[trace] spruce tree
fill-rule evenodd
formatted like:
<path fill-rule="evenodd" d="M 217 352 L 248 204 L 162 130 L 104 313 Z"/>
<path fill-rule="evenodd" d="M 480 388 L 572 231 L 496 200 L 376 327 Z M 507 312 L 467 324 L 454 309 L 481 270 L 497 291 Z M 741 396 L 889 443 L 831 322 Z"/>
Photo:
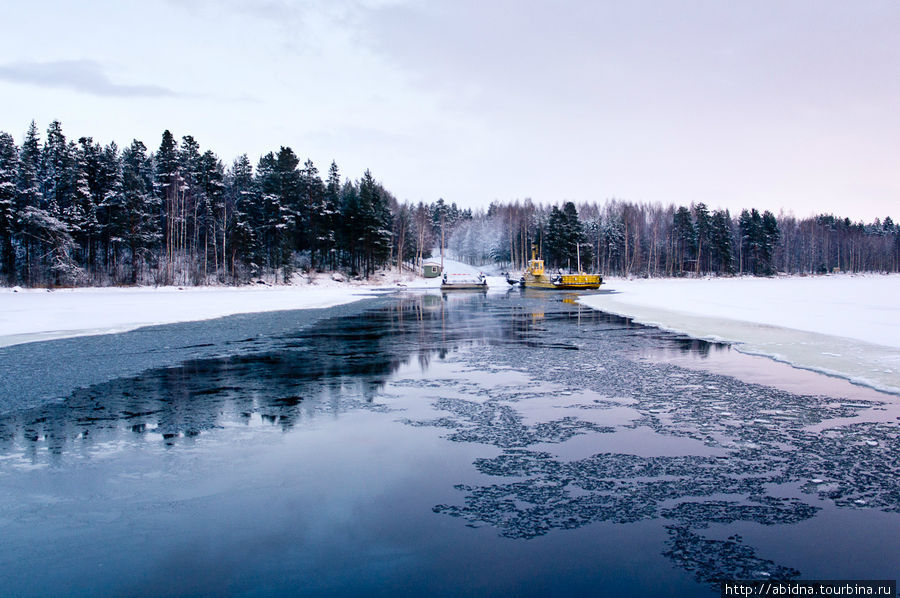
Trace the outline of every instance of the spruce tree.
<path fill-rule="evenodd" d="M 550 267 L 555 268 L 565 264 L 566 258 L 567 241 L 566 221 L 563 214 L 556 205 L 554 205 L 547 220 L 546 235 L 544 242 L 548 264 Z"/>
<path fill-rule="evenodd" d="M 375 181 L 371 172 L 367 169 L 360 181 L 359 188 L 359 219 L 361 223 L 361 234 L 364 251 L 364 272 L 367 279 L 377 265 L 382 264 L 389 255 L 391 244 L 391 230 L 390 213 L 387 207 L 387 202 L 383 191 Z"/>
<path fill-rule="evenodd" d="M 352 181 L 347 180 L 341 188 L 340 209 L 340 237 L 344 255 L 343 260 L 346 266 L 354 276 L 358 275 L 362 262 L 361 258 L 363 245 L 362 229 L 362 220 L 360 210 L 359 190 Z"/>
<path fill-rule="evenodd" d="M 205 282 L 208 277 L 209 259 L 212 251 L 213 273 L 218 277 L 220 262 L 224 263 L 224 253 L 220 259 L 220 245 L 218 232 L 221 228 L 224 232 L 225 206 L 224 168 L 217 156 L 209 150 L 199 157 L 198 165 L 199 201 L 200 205 L 199 219 L 196 225 L 202 232 L 202 253 L 201 266 Z"/>
<path fill-rule="evenodd" d="M 711 245 L 712 255 L 715 260 L 716 266 L 719 272 L 729 274 L 733 274 L 735 269 L 734 262 L 733 242 L 731 226 L 731 219 L 727 210 L 713 212 L 711 220 L 712 232 Z"/>
<path fill-rule="evenodd" d="M 564 221 L 564 250 L 567 267 L 574 268 L 583 267 L 584 264 L 589 264 L 592 258 L 590 245 L 586 243 L 587 238 L 576 208 L 573 202 L 569 201 L 564 203 L 562 213 Z M 580 257 L 581 263 L 577 263 Z"/>
<path fill-rule="evenodd" d="M 696 246 L 696 271 L 699 275 L 701 271 L 709 269 L 709 260 L 704 261 L 704 256 L 709 257 L 710 250 L 712 242 L 712 226 L 709 212 L 707 206 L 702 202 L 693 206 L 695 224 L 694 228 L 695 232 Z"/>
<path fill-rule="evenodd" d="M 100 148 L 94 145 L 91 138 L 81 137 L 77 145 L 71 146 L 72 164 L 72 200 L 64 218 L 69 224 L 78 248 L 81 265 L 91 272 L 94 270 L 95 245 L 100 231 L 98 216 L 96 192 L 96 181 L 98 173 Z"/>
<path fill-rule="evenodd" d="M 226 204 L 227 216 L 225 220 L 228 231 L 226 237 L 229 243 L 222 242 L 230 263 L 232 282 L 236 276 L 236 262 L 239 261 L 255 270 L 259 269 L 259 262 L 253 261 L 260 259 L 261 251 L 252 218 L 254 210 L 258 210 L 258 202 L 253 177 L 253 168 L 247 155 L 243 154 L 234 161 L 226 177 Z"/>
<path fill-rule="evenodd" d="M 331 269 L 336 268 L 336 246 L 338 235 L 340 212 L 340 202 L 341 180 L 339 168 L 335 161 L 331 162 L 325 186 L 323 208 L 320 220 L 321 229 L 320 240 L 322 253 Z"/>
<path fill-rule="evenodd" d="M 128 246 L 130 257 L 130 280 L 133 285 L 137 282 L 142 265 L 150 261 L 151 249 L 157 246 L 160 236 L 158 226 L 159 200 L 153 192 L 153 167 L 151 159 L 147 156 L 146 147 L 142 142 L 135 140 L 121 153 L 121 187 L 122 205 L 124 209 L 123 228 L 123 240 Z"/>
<path fill-rule="evenodd" d="M 260 233 L 265 265 L 276 272 L 281 268 L 283 281 L 288 281 L 291 275 L 291 249 L 293 234 L 296 224 L 296 213 L 288 203 L 296 203 L 298 196 L 298 174 L 296 167 L 299 162 L 290 148 L 282 147 L 277 157 L 271 152 L 261 158 L 256 171 L 257 186 L 260 194 L 258 219 L 254 226 Z"/>
<path fill-rule="evenodd" d="M 40 270 L 40 256 L 44 253 L 43 249 L 48 240 L 42 236 L 37 223 L 45 220 L 46 214 L 42 207 L 43 197 L 40 187 L 40 175 L 41 151 L 39 135 L 36 124 L 32 121 L 25 135 L 19 154 L 19 169 L 17 177 L 18 194 L 16 211 L 23 242 L 23 276 L 27 284 L 32 285 L 37 283 Z"/>
<path fill-rule="evenodd" d="M 40 184 L 43 196 L 43 202 L 41 206 L 51 215 L 58 218 L 67 211 L 71 198 L 71 176 L 70 172 L 72 157 L 59 121 L 54 120 L 48 128 L 46 140 L 41 152 Z"/>
<path fill-rule="evenodd" d="M 155 168 L 154 187 L 160 206 L 160 218 L 163 228 L 163 243 L 165 254 L 164 262 L 161 266 L 161 282 L 168 285 L 175 281 L 176 255 L 182 245 L 183 234 L 182 219 L 184 211 L 181 199 L 179 165 L 177 144 L 173 135 L 169 130 L 165 130 L 162 135 L 160 146 L 154 157 Z"/>
<path fill-rule="evenodd" d="M 16 280 L 16 252 L 14 241 L 17 232 L 16 227 L 17 216 L 16 205 L 18 193 L 16 182 L 19 163 L 18 151 L 13 138 L 10 134 L 0 131 L 0 272 L 6 279 L 9 284 L 14 284 Z"/>
<path fill-rule="evenodd" d="M 676 241 L 675 261 L 679 272 L 684 272 L 684 262 L 693 258 L 697 247 L 697 235 L 689 208 L 682 206 L 674 213 L 673 224 L 673 230 Z"/>
<path fill-rule="evenodd" d="M 771 275 L 775 273 L 775 266 L 774 261 L 776 248 L 780 237 L 780 233 L 776 218 L 770 211 L 765 211 L 762 216 L 761 223 L 759 231 L 760 237 L 759 243 L 760 247 L 760 253 L 761 273 L 767 275 Z"/>

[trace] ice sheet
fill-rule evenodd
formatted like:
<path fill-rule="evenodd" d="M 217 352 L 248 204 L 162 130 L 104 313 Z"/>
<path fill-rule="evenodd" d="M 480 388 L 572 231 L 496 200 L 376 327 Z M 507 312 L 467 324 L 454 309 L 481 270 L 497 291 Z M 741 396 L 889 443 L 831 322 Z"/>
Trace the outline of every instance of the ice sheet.
<path fill-rule="evenodd" d="M 632 318 L 636 321 L 704 339 L 732 342 L 743 352 L 769 356 L 796 366 L 839 376 L 889 392 L 900 393 L 900 275 L 837 276 L 806 277 L 694 279 L 610 280 L 605 287 L 610 293 L 582 297 L 581 303 L 596 309 Z"/>

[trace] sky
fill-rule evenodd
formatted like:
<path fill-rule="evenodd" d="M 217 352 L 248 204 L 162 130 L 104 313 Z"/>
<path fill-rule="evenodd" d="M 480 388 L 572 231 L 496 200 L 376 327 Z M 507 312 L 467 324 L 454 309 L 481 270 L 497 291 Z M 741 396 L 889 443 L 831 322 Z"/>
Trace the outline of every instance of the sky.
<path fill-rule="evenodd" d="M 69 138 L 92 136 L 97 142 L 126 145 L 135 137 L 154 150 L 166 128 L 178 138 L 190 134 L 227 164 L 244 152 L 255 163 L 261 154 L 289 145 L 302 159 L 311 158 L 323 173 L 334 159 L 344 175 L 356 179 L 367 169 L 401 200 L 431 202 L 440 197 L 464 207 L 486 207 L 493 201 L 602 202 L 608 199 L 682 205 L 698 202 L 735 211 L 751 207 L 804 216 L 827 212 L 858 219 L 900 215 L 900 0 L 684 0 L 680 1 L 396 0 L 91 0 L 13 0 L 0 4 L 0 129 L 20 140 L 32 119 L 42 131 L 56 118 Z"/>

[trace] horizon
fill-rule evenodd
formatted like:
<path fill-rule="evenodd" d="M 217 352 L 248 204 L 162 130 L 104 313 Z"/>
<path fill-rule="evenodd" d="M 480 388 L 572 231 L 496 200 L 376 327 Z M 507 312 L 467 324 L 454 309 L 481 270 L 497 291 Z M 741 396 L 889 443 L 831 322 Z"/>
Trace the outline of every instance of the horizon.
<path fill-rule="evenodd" d="M 253 161 L 284 144 L 323 169 L 334 159 L 347 177 L 358 178 L 367 167 L 401 201 L 432 203 L 439 198 L 463 208 L 486 209 L 491 202 L 511 203 L 529 198 L 536 204 L 627 202 L 637 204 L 705 205 L 735 213 L 753 208 L 805 218 L 825 213 L 866 223 L 889 216 L 900 195 L 900 182 L 894 171 L 900 157 L 900 120 L 894 107 L 900 83 L 891 75 L 900 55 L 893 33 L 900 24 L 900 3 L 879 1 L 862 5 L 761 2 L 750 6 L 665 2 L 628 5 L 567 2 L 561 10 L 538 3 L 418 3 L 396 0 L 254 3 L 163 0 L 129 8 L 108 1 L 76 9 L 55 1 L 0 9 L 11 32 L 1 41 L 0 88 L 6 103 L 0 128 L 20 142 L 32 118 L 43 136 L 51 120 L 59 119 L 69 140 L 85 136 L 124 147 L 135 137 L 154 152 L 163 130 L 193 137 L 227 164 L 244 152 Z"/>

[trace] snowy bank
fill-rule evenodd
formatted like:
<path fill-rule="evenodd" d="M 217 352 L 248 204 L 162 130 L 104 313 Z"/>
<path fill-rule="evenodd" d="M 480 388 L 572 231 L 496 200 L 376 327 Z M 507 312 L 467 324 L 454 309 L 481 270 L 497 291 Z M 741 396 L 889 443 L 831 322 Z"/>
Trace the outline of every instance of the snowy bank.
<path fill-rule="evenodd" d="M 55 290 L 10 288 L 0 289 L 0 347 L 30 342 L 79 336 L 125 332 L 145 326 L 203 320 L 238 314 L 302 309 L 325 308 L 345 304 L 386 291 L 410 289 L 439 289 L 442 278 L 424 278 L 406 270 L 400 273 L 393 269 L 376 273 L 368 280 L 349 280 L 343 275 L 324 273 L 312 276 L 296 275 L 292 286 L 249 285 L 240 287 L 99 287 Z M 452 273 L 478 273 L 479 269 L 451 259 L 445 259 L 445 270 Z M 505 291 L 507 285 L 503 277 L 488 277 L 489 286 Z"/>
<path fill-rule="evenodd" d="M 210 319 L 234 314 L 331 307 L 355 301 L 373 295 L 373 288 L 336 284 L 322 289 L 315 286 L 175 287 L 85 288 L 48 291 L 43 289 L 9 290 L 0 291 L 0 347 L 29 342 L 87 335 L 126 332 L 143 326 Z"/>
<path fill-rule="evenodd" d="M 839 275 L 815 277 L 689 279 L 609 280 L 604 286 L 608 293 L 582 297 L 581 303 L 596 309 L 632 318 L 637 322 L 655 326 L 703 339 L 732 342 L 742 352 L 769 356 L 796 366 L 839 376 L 886 391 L 900 393 L 900 275 Z"/>

